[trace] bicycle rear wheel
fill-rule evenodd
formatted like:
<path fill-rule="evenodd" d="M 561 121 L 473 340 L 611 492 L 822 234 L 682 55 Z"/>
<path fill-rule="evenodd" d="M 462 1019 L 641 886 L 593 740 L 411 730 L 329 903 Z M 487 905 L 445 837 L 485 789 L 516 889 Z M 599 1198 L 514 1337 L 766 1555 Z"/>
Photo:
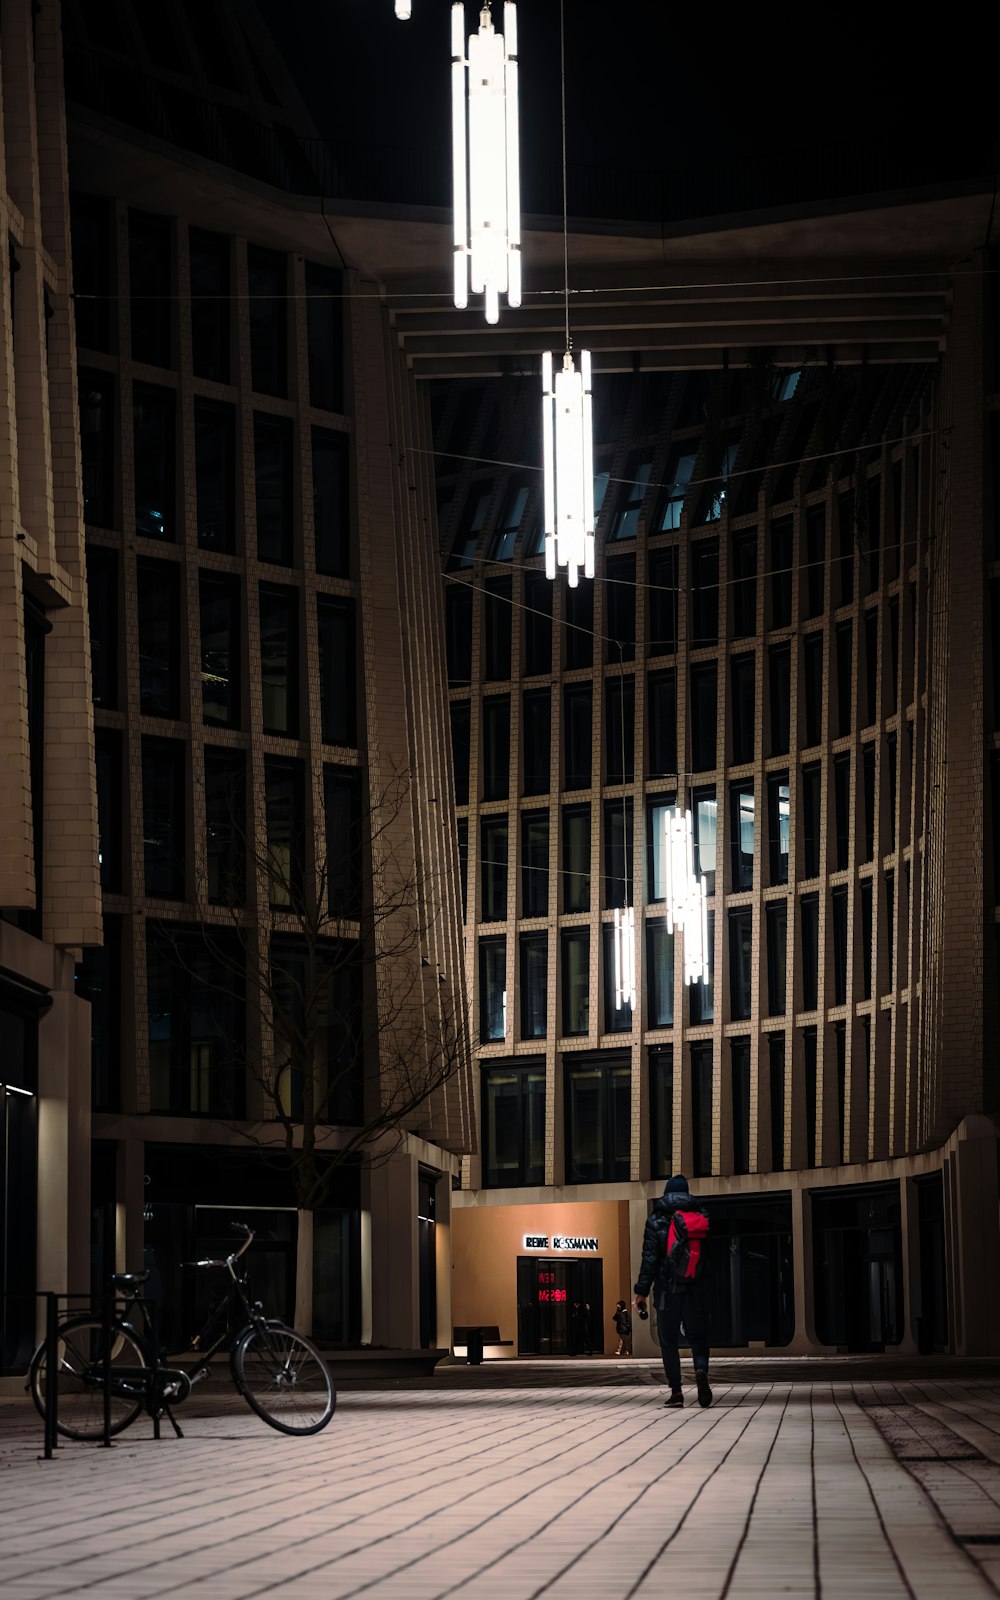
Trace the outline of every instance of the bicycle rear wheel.
<path fill-rule="evenodd" d="M 100 1441 L 104 1433 L 103 1359 L 105 1332 L 100 1318 L 80 1316 L 60 1325 L 57 1349 L 57 1429 L 62 1436 L 79 1441 Z M 144 1400 L 143 1379 L 148 1366 L 145 1353 L 133 1332 L 120 1323 L 111 1323 L 111 1361 L 110 1431 L 113 1436 L 127 1428 L 142 1411 Z M 35 1406 L 44 1419 L 46 1412 L 47 1351 L 44 1343 L 35 1351 L 29 1371 L 29 1387 Z"/>
<path fill-rule="evenodd" d="M 335 1390 L 326 1364 L 310 1341 L 278 1321 L 251 1328 L 241 1336 L 233 1354 L 233 1372 L 237 1387 L 252 1409 L 266 1422 L 277 1430 L 294 1435 L 315 1434 L 327 1425 L 334 1413 L 336 1402 Z"/>

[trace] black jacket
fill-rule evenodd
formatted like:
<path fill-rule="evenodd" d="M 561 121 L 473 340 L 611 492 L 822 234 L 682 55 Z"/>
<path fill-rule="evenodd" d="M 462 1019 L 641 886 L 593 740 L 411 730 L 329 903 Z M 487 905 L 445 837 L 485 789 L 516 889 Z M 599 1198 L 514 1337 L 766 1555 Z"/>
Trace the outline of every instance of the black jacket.
<path fill-rule="evenodd" d="M 690 1195 L 674 1195 L 657 1199 L 645 1226 L 641 1265 L 634 1289 L 635 1294 L 645 1297 L 653 1291 L 654 1303 L 659 1310 L 669 1293 L 699 1293 L 704 1283 L 704 1268 L 700 1274 L 698 1285 L 686 1285 L 676 1281 L 666 1267 L 666 1249 L 671 1218 L 675 1209 L 704 1214 L 704 1208 Z"/>

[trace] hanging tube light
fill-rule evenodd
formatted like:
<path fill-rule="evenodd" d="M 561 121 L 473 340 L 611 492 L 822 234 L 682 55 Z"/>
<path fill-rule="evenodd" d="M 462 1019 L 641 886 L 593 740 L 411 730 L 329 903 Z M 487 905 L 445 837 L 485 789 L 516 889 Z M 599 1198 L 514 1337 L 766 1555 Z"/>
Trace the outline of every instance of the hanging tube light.
<path fill-rule="evenodd" d="M 668 932 L 681 931 L 685 942 L 684 980 L 687 985 L 700 981 L 707 985 L 710 979 L 707 927 L 707 888 L 705 878 L 694 871 L 693 819 L 690 811 L 677 807 L 666 810 L 664 819 L 665 909 Z"/>
<path fill-rule="evenodd" d="M 542 365 L 543 405 L 544 515 L 546 574 L 554 580 L 557 566 L 566 567 L 570 587 L 578 586 L 580 568 L 588 579 L 594 577 L 594 494 L 593 471 L 592 377 L 590 351 L 581 350 L 579 370 L 567 349 L 561 369 L 554 374 L 552 352 L 544 352 Z"/>
<path fill-rule="evenodd" d="M 635 928 L 634 908 L 629 906 L 624 908 L 616 908 L 614 912 L 614 951 L 616 1008 L 620 1010 L 627 1006 L 634 1010 L 636 1005 Z"/>
<path fill-rule="evenodd" d="M 395 16 L 401 20 L 408 20 L 411 16 L 411 0 L 395 0 Z"/>
<path fill-rule="evenodd" d="M 454 305 L 461 310 L 467 306 L 469 291 L 484 295 L 486 321 L 494 325 L 499 319 L 499 295 L 505 294 L 510 308 L 521 305 L 521 258 L 516 4 L 505 0 L 503 34 L 494 31 L 489 4 L 482 7 L 479 31 L 469 35 L 466 48 L 464 3 L 452 7 L 452 113 L 454 220 Z"/>

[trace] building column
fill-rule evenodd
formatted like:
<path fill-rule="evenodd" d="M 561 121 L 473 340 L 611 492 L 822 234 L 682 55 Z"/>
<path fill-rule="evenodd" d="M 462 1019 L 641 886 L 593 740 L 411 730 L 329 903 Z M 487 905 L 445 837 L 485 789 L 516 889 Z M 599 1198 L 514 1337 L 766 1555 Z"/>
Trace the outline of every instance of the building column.
<path fill-rule="evenodd" d="M 126 1135 L 117 1148 L 115 1251 L 115 1271 L 141 1272 L 144 1267 L 144 1209 L 145 1203 L 144 1162 L 144 1140 Z"/>
<path fill-rule="evenodd" d="M 997 1131 L 990 1119 L 982 1116 L 966 1117 L 949 1142 L 949 1182 L 946 1186 L 946 1237 L 949 1254 L 948 1272 L 952 1319 L 951 1335 L 953 1353 L 961 1356 L 994 1354 L 1000 1344 L 1000 1288 L 995 1267 L 1000 1255 L 1000 1219 L 998 1215 Z"/>
<path fill-rule="evenodd" d="M 37 1281 L 40 1289 L 74 1293 L 88 1293 L 90 1273 L 90 1069 L 89 1008 L 68 989 L 54 990 L 48 1010 L 40 1017 L 38 1032 L 38 1182 Z"/>
<path fill-rule="evenodd" d="M 647 1197 L 641 1192 L 628 1200 L 629 1222 L 629 1234 L 631 1242 L 631 1266 L 628 1299 L 632 1298 L 631 1289 L 637 1279 L 641 1262 L 644 1231 L 649 1212 Z M 633 1312 L 633 1352 L 636 1357 L 657 1357 L 660 1352 L 652 1310 L 648 1321 L 640 1320 L 637 1313 Z"/>
<path fill-rule="evenodd" d="M 402 1150 L 376 1161 L 369 1174 L 371 1227 L 371 1344 L 398 1349 L 415 1349 L 419 1346 L 418 1163 L 416 1156 Z"/>
<path fill-rule="evenodd" d="M 833 1347 L 821 1345 L 816 1334 L 813 1245 L 813 1223 L 810 1191 L 802 1183 L 791 1187 L 793 1279 L 795 1324 L 793 1338 L 787 1349 L 788 1355 L 816 1354 L 830 1351 Z"/>
<path fill-rule="evenodd" d="M 451 1174 L 445 1171 L 438 1178 L 435 1189 L 436 1313 L 437 1326 L 436 1343 L 438 1348 L 450 1351 L 452 1346 L 452 1258 L 451 1235 L 452 1197 Z"/>
<path fill-rule="evenodd" d="M 903 1335 L 899 1344 L 892 1348 L 901 1355 L 915 1353 L 920 1349 L 916 1334 L 918 1319 L 922 1313 L 922 1292 L 920 1266 L 919 1199 L 917 1186 L 912 1178 L 902 1177 L 900 1181 L 902 1277 L 903 1310 L 902 1321 Z"/>

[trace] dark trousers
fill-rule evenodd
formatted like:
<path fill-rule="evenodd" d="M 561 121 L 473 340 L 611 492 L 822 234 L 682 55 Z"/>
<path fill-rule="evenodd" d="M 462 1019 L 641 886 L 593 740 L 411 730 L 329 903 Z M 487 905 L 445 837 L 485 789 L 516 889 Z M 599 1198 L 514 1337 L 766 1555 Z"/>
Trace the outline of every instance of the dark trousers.
<path fill-rule="evenodd" d="M 678 1344 L 682 1322 L 690 1345 L 695 1369 L 707 1372 L 709 1362 L 708 1322 L 706 1309 L 701 1294 L 690 1291 L 665 1294 L 657 1309 L 657 1329 L 667 1382 L 673 1392 L 681 1388 L 681 1371 Z"/>

